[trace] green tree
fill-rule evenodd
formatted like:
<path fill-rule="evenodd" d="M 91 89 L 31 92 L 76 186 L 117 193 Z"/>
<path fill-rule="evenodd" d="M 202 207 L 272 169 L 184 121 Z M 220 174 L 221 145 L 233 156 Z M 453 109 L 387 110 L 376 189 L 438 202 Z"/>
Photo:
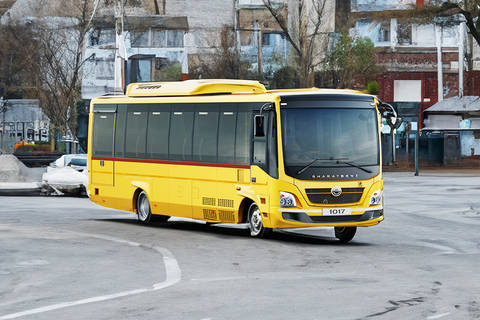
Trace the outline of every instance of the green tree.
<path fill-rule="evenodd" d="M 334 87 L 339 88 L 351 88 L 355 86 L 355 82 L 361 80 L 365 84 L 374 77 L 377 71 L 375 48 L 373 42 L 368 38 L 353 38 L 344 32 L 340 37 L 325 58 L 325 68 L 328 75 L 332 82 Z"/>

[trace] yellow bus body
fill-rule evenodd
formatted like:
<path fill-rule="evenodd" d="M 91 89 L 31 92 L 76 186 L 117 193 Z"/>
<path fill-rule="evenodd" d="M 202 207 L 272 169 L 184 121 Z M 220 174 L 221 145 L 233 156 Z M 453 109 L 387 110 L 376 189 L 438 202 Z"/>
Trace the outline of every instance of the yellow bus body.
<path fill-rule="evenodd" d="M 244 102 L 273 103 L 276 113 L 280 112 L 280 94 L 289 90 L 278 90 L 264 91 L 254 86 L 252 90 L 244 92 L 218 80 L 215 88 L 210 90 L 221 90 L 222 86 L 232 94 L 205 95 L 197 88 L 198 92 L 190 95 L 188 91 L 177 90 L 176 94 L 159 96 L 135 96 L 135 89 L 130 85 L 129 89 L 131 96 L 104 96 L 92 100 L 90 109 L 88 149 L 89 177 L 89 196 L 92 201 L 103 206 L 131 212 L 136 212 L 136 198 L 141 191 L 145 191 L 148 196 L 152 214 L 190 218 L 216 223 L 246 223 L 246 206 L 253 201 L 257 204 L 262 214 L 262 221 L 265 228 L 298 228 L 327 226 L 334 227 L 354 226 L 363 227 L 376 225 L 383 220 L 383 204 L 370 207 L 369 202 L 373 192 L 383 189 L 383 184 L 380 158 L 378 174 L 369 179 L 359 180 L 318 181 L 298 180 L 285 174 L 281 130 L 277 130 L 278 166 L 278 178 L 272 177 L 256 165 L 231 165 L 199 163 L 176 161 L 160 161 L 145 159 L 117 159 L 113 157 L 92 157 L 92 137 L 94 125 L 93 108 L 105 104 L 127 105 L 132 103 L 140 104 L 191 103 L 239 103 Z M 285 212 L 302 212 L 311 217 L 321 217 L 324 208 L 350 207 L 352 217 L 362 215 L 373 210 L 381 211 L 382 215 L 365 220 L 341 222 L 307 222 L 287 220 L 281 215 Z M 334 185 L 343 188 L 363 188 L 363 192 L 359 201 L 347 204 L 316 204 L 309 201 L 305 189 L 331 189 Z M 279 191 L 288 192 L 296 196 L 297 208 L 280 208 Z M 330 93 L 346 95 L 361 93 L 345 90 L 324 90 L 315 88 L 300 91 L 320 95 Z M 281 117 L 276 117 L 277 127 L 281 127 Z M 377 120 L 380 124 L 380 117 L 377 109 Z M 243 83 L 239 80 L 231 83 Z"/>

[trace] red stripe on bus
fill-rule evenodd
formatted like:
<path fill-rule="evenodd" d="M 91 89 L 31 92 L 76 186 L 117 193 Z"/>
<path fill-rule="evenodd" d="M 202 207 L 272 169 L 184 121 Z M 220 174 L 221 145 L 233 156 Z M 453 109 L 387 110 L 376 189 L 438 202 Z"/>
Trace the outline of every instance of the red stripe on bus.
<path fill-rule="evenodd" d="M 106 157 L 92 157 L 92 160 L 117 161 L 126 162 L 153 163 L 163 164 L 184 165 L 200 166 L 213 167 L 237 168 L 244 169 L 250 169 L 249 165 L 222 164 L 220 163 L 205 163 L 195 162 L 175 161 L 163 160 L 141 159 L 118 158 Z"/>

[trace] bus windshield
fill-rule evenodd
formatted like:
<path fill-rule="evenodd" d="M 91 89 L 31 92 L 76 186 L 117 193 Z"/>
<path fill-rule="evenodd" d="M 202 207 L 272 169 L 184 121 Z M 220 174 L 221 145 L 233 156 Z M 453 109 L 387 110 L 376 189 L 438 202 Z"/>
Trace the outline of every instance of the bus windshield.
<path fill-rule="evenodd" d="M 378 173 L 379 157 L 377 115 L 375 108 L 294 108 L 281 110 L 283 148 L 285 168 L 287 175 L 301 179 L 319 179 L 329 176 L 337 177 L 364 178 L 369 177 Z"/>

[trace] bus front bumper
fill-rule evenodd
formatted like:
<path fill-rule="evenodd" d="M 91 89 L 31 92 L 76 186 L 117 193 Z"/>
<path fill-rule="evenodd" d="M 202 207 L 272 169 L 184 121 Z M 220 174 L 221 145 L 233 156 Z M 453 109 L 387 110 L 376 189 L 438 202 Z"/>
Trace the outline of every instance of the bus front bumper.
<path fill-rule="evenodd" d="M 366 227 L 375 225 L 384 220 L 383 209 L 380 205 L 379 207 L 370 208 L 357 214 L 332 216 L 327 216 L 321 215 L 317 212 L 307 212 L 310 210 L 278 208 L 275 214 L 270 215 L 270 227 L 275 228 L 293 228 L 316 227 L 323 226 L 327 227 L 336 226 L 351 226 Z"/>

